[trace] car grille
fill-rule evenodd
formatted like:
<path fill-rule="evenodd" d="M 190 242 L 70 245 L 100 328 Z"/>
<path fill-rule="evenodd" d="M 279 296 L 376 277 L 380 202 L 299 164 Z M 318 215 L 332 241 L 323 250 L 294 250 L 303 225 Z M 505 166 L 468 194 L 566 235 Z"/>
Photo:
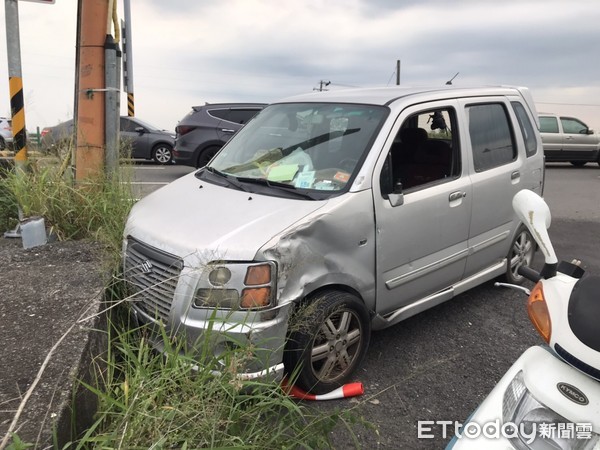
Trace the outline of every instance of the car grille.
<path fill-rule="evenodd" d="M 124 276 L 128 293 L 135 307 L 157 321 L 168 322 L 169 315 L 180 273 L 183 267 L 183 261 L 179 258 L 145 244 L 130 237 L 128 237 L 124 265 Z"/>

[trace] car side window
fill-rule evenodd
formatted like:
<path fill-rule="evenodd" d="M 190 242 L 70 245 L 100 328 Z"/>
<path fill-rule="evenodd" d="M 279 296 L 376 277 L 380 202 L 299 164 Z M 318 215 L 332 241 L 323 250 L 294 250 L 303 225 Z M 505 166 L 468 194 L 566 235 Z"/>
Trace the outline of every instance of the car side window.
<path fill-rule="evenodd" d="M 229 113 L 229 109 L 212 109 L 207 111 L 209 115 L 210 115 L 216 118 L 221 119 L 228 120 Z"/>
<path fill-rule="evenodd" d="M 255 109 L 231 109 L 228 116 L 225 120 L 239 124 L 245 124 L 253 117 L 257 114 L 259 110 Z"/>
<path fill-rule="evenodd" d="M 540 132 L 547 133 L 559 133 L 558 121 L 557 118 L 553 117 L 544 116 L 540 116 Z"/>
<path fill-rule="evenodd" d="M 507 112 L 503 104 L 499 103 L 469 105 L 466 109 L 469 120 L 469 131 L 474 161 L 475 171 L 480 172 L 507 164 L 515 160 L 517 156 L 517 149 L 513 136 Z"/>
<path fill-rule="evenodd" d="M 120 118 L 120 131 L 127 132 L 135 132 L 135 128 L 141 126 L 132 121 L 126 118 Z"/>
<path fill-rule="evenodd" d="M 526 157 L 531 157 L 537 153 L 537 140 L 535 134 L 534 129 L 525 109 L 520 102 L 511 102 L 517 118 L 525 144 L 526 152 Z"/>
<path fill-rule="evenodd" d="M 439 184 L 459 176 L 461 167 L 457 140 L 458 132 L 456 125 L 456 112 L 452 107 L 427 110 L 411 115 L 404 121 L 395 137 L 381 175 L 381 189 L 384 196 L 396 190 L 400 183 L 403 191 L 415 190 L 426 186 Z"/>
<path fill-rule="evenodd" d="M 578 120 L 573 118 L 569 118 L 561 117 L 561 122 L 563 129 L 564 133 L 575 134 L 587 134 L 588 127 L 583 123 Z"/>

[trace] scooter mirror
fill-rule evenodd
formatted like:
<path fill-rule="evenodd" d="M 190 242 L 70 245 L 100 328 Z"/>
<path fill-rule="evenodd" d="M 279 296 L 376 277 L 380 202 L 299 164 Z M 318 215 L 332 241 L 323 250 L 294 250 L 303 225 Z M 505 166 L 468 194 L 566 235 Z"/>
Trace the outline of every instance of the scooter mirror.
<path fill-rule="evenodd" d="M 551 223 L 551 214 L 548 206 L 544 200 L 537 194 L 532 191 L 524 189 L 518 192 L 514 197 L 512 203 L 515 211 L 522 223 L 526 225 L 533 237 L 536 241 L 545 258 L 546 265 L 556 265 L 558 261 L 547 231 Z"/>

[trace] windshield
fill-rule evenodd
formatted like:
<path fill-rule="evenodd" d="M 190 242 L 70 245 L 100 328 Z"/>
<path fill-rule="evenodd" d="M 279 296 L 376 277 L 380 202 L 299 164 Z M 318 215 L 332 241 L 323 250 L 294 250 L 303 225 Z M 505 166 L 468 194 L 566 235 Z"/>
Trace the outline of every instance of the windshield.
<path fill-rule="evenodd" d="M 267 107 L 242 129 L 213 160 L 208 166 L 223 175 L 235 178 L 239 181 L 270 187 L 275 186 L 332 193 L 342 191 L 351 181 L 389 110 L 385 107 L 369 105 L 311 103 L 296 104 L 276 104 Z M 255 182 L 263 179 L 262 183 Z"/>

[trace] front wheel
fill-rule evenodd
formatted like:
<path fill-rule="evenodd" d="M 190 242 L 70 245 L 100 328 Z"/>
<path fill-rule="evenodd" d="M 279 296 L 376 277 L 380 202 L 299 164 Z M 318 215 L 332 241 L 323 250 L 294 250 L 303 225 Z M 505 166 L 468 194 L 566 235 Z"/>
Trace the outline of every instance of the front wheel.
<path fill-rule="evenodd" d="M 512 243 L 507 257 L 508 261 L 508 265 L 506 273 L 504 277 L 506 282 L 514 284 L 522 284 L 525 278 L 517 272 L 521 266 L 530 266 L 532 262 L 535 250 L 535 242 L 527 228 L 522 225 L 518 230 L 515 238 Z"/>
<path fill-rule="evenodd" d="M 172 149 L 170 145 L 164 144 L 159 144 L 155 146 L 152 152 L 152 158 L 155 163 L 160 164 L 169 164 L 172 160 Z"/>
<path fill-rule="evenodd" d="M 347 383 L 364 358 L 369 344 L 371 329 L 369 315 L 364 303 L 357 297 L 349 293 L 338 291 L 326 291 L 300 307 L 294 316 L 290 324 L 291 329 L 284 354 L 284 364 L 288 375 L 296 376 L 294 383 L 305 391 L 317 394 L 327 393 Z"/>

